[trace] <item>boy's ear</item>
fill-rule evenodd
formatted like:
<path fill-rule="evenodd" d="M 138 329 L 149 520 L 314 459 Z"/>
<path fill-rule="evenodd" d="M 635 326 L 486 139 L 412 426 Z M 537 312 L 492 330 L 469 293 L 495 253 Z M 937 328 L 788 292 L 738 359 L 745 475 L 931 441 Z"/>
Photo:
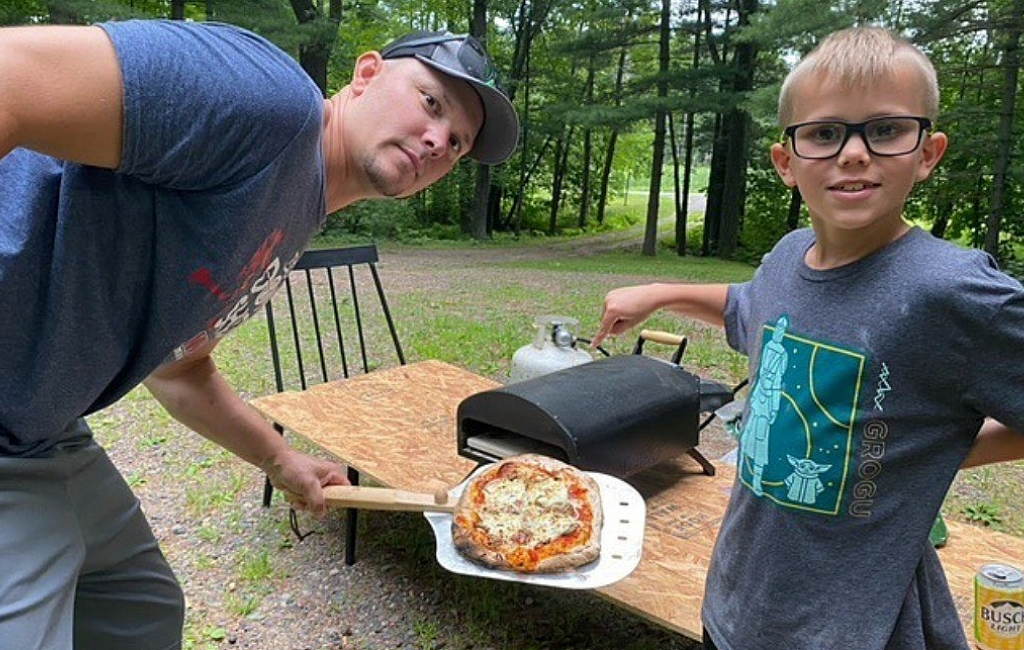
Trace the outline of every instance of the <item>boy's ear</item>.
<path fill-rule="evenodd" d="M 772 162 L 777 172 L 787 187 L 794 188 L 797 184 L 795 177 L 792 172 L 791 164 L 793 157 L 791 153 L 785 145 L 781 143 L 776 143 L 772 145 L 770 153 Z"/>
<path fill-rule="evenodd" d="M 375 51 L 371 51 L 362 54 L 357 58 L 354 69 L 352 80 L 350 85 L 352 93 L 356 95 L 362 94 L 371 81 L 382 72 L 384 65 L 384 61 L 379 53 Z"/>
<path fill-rule="evenodd" d="M 948 138 L 943 132 L 936 132 L 927 136 L 927 138 L 922 148 L 921 159 L 917 172 L 916 179 L 918 182 L 926 180 L 942 158 L 948 146 Z"/>

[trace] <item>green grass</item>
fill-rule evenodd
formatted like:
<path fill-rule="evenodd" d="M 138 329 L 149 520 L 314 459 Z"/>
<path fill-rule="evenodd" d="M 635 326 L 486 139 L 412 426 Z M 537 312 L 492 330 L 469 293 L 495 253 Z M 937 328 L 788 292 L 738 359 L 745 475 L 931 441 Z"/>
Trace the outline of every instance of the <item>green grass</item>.
<path fill-rule="evenodd" d="M 507 377 L 513 352 L 533 340 L 533 317 L 548 314 L 568 315 L 579 319 L 582 338 L 590 338 L 597 330 L 604 294 L 618 285 L 656 281 L 715 282 L 740 281 L 751 278 L 754 268 L 743 264 L 695 258 L 681 258 L 667 253 L 651 258 L 619 253 L 610 253 L 586 257 L 567 257 L 563 260 L 547 262 L 519 262 L 494 265 L 509 272 L 441 292 L 417 289 L 391 298 L 402 338 L 411 359 L 439 359 L 500 380 Z M 734 383 L 745 375 L 746 360 L 729 349 L 719 329 L 661 313 L 650 319 L 644 326 L 684 334 L 692 341 L 683 362 L 711 372 L 719 379 Z M 603 346 L 612 353 L 630 352 L 634 342 L 633 336 L 624 336 Z M 523 279 L 521 268 L 548 274 L 543 287 Z M 668 356 L 672 350 L 651 348 L 651 354 Z"/>
<path fill-rule="evenodd" d="M 633 253 L 616 252 L 584 257 L 568 257 L 564 260 L 515 262 L 501 265 L 510 268 L 527 268 L 557 272 L 608 275 L 625 275 L 646 276 L 652 279 L 701 283 L 739 282 L 750 280 L 755 269 L 749 265 L 710 258 L 682 257 L 664 252 L 654 257 L 642 256 Z"/>

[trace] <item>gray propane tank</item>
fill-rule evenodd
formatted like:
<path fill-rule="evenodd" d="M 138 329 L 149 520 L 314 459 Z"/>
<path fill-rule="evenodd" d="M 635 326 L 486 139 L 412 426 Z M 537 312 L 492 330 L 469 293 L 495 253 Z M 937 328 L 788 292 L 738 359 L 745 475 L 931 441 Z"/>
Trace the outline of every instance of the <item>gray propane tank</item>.
<path fill-rule="evenodd" d="M 537 329 L 533 342 L 518 349 L 513 355 L 510 382 L 516 382 L 592 361 L 590 354 L 575 347 L 580 324 L 578 320 L 570 317 L 547 315 L 537 317 L 533 324 Z"/>

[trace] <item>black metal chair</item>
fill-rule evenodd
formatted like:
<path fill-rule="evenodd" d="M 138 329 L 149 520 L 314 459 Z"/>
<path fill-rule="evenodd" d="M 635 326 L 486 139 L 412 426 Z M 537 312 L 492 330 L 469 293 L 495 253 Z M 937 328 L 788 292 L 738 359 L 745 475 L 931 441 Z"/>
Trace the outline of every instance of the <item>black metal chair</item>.
<path fill-rule="evenodd" d="M 367 373 L 396 357 L 399 364 L 404 365 L 406 361 L 377 270 L 378 252 L 375 244 L 341 248 L 313 250 L 304 253 L 284 282 L 284 287 L 265 307 L 276 388 L 278 392 L 305 388 L 318 383 L 348 378 L 353 374 Z M 356 509 L 346 511 L 345 562 L 350 565 L 355 561 Z M 270 506 L 274 487 L 266 478 L 262 505 Z M 359 473 L 349 466 L 348 477 L 354 486 L 359 482 Z M 372 316 L 366 298 L 375 294 L 376 300 Z M 283 435 L 284 429 L 275 423 L 275 428 Z M 389 337 L 384 336 L 385 325 Z"/>

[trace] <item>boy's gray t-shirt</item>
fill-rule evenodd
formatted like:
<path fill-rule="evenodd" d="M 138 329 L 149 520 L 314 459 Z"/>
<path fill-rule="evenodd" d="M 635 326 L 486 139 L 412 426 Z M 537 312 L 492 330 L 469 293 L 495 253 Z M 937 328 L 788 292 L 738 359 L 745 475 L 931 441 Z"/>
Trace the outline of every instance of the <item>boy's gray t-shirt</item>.
<path fill-rule="evenodd" d="M 72 163 L 18 148 L 0 161 L 0 456 L 27 456 L 43 452 L 61 439 L 70 423 L 119 399 L 161 364 L 220 337 L 259 310 L 322 225 L 326 215 L 325 174 L 321 143 L 324 101 L 318 88 L 291 57 L 258 35 L 229 25 L 178 21 L 127 21 L 101 24 L 113 43 L 121 68 L 124 91 L 124 131 L 121 167 L 114 171 Z"/>
<path fill-rule="evenodd" d="M 986 415 L 1024 431 L 1024 292 L 1018 282 L 998 271 L 988 254 L 954 246 L 916 228 L 882 250 L 847 266 L 825 271 L 809 269 L 803 257 L 814 241 L 813 231 L 801 230 L 786 236 L 767 257 L 751 282 L 729 287 L 725 326 L 730 346 L 750 356 L 751 387 L 740 440 L 737 479 L 708 573 L 703 619 L 713 641 L 724 650 L 933 650 L 968 647 L 938 556 L 929 541 L 929 531 L 951 483 Z"/>

